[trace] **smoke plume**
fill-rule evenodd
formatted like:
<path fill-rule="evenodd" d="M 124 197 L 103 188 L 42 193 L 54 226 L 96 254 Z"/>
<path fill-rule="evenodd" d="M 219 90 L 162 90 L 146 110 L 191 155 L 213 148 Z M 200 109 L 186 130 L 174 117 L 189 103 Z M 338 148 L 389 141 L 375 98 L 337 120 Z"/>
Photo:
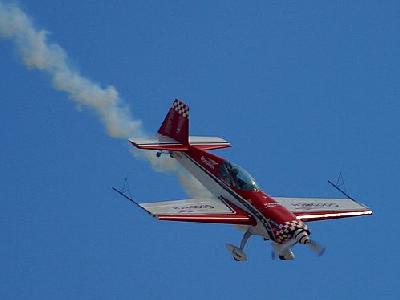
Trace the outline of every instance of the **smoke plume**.
<path fill-rule="evenodd" d="M 27 15 L 17 6 L 13 4 L 5 4 L 0 1 L 0 38 L 7 39 L 13 43 L 24 65 L 30 69 L 35 69 L 48 74 L 55 89 L 66 93 L 70 99 L 81 106 L 91 109 L 98 117 L 105 128 L 108 135 L 115 138 L 144 137 L 145 133 L 141 121 L 133 118 L 129 109 L 119 96 L 115 87 L 111 86 L 103 87 L 87 78 L 83 77 L 78 71 L 74 69 L 68 61 L 67 53 L 58 44 L 48 41 L 48 32 L 36 28 L 31 18 Z M 194 197 L 200 197 L 209 194 L 202 185 L 192 176 L 182 169 L 178 167 L 174 160 L 165 158 L 157 159 L 153 152 L 135 152 L 135 156 L 146 158 L 156 171 L 176 171 L 179 178 L 188 193 Z"/>

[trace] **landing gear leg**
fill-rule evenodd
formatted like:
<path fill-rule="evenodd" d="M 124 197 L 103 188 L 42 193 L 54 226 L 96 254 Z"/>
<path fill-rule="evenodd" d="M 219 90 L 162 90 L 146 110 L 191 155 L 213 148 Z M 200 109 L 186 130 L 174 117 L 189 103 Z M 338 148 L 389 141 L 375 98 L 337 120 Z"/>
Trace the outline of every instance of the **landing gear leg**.
<path fill-rule="evenodd" d="M 248 229 L 243 236 L 240 245 L 240 247 L 237 247 L 231 244 L 226 244 L 226 246 L 227 250 L 231 253 L 235 261 L 246 261 L 247 259 L 247 257 L 244 251 L 243 251 L 245 246 L 246 246 L 248 240 L 251 236 L 252 234 L 250 231 L 250 229 Z"/>
<path fill-rule="evenodd" d="M 243 251 L 245 246 L 246 246 L 248 240 L 251 236 L 253 234 L 249 231 L 251 230 L 247 230 L 243 236 L 240 244 L 240 250 L 242 250 Z"/>

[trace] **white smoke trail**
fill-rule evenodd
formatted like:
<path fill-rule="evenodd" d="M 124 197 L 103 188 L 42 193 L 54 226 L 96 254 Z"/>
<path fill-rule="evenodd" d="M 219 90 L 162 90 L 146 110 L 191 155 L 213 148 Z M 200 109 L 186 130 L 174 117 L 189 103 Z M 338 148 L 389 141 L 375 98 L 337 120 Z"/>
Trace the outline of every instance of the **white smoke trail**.
<path fill-rule="evenodd" d="M 24 64 L 31 69 L 37 69 L 50 75 L 54 87 L 58 90 L 66 92 L 72 100 L 80 104 L 91 108 L 97 113 L 104 125 L 109 135 L 113 137 L 127 137 L 131 135 L 143 135 L 140 121 L 133 120 L 130 116 L 128 108 L 124 106 L 115 88 L 111 86 L 103 88 L 81 75 L 70 66 L 67 61 L 67 56 L 64 50 L 58 45 L 47 41 L 47 32 L 43 30 L 37 30 L 32 21 L 20 8 L 14 5 L 8 5 L 0 3 L 0 37 L 6 38 L 13 41 Z"/>
<path fill-rule="evenodd" d="M 38 30 L 29 16 L 24 13 L 19 7 L 13 4 L 5 4 L 0 1 L 0 38 L 7 39 L 13 42 L 24 64 L 30 69 L 36 69 L 46 73 L 50 76 L 54 88 L 67 93 L 70 99 L 82 106 L 88 107 L 97 114 L 109 135 L 117 138 L 140 137 L 145 136 L 141 121 L 133 118 L 130 113 L 129 109 L 120 98 L 116 89 L 112 85 L 104 88 L 83 76 L 68 63 L 66 52 L 58 44 L 49 42 L 47 38 L 48 32 L 44 30 Z M 176 171 L 187 192 L 192 196 L 199 197 L 208 193 L 200 183 L 192 176 L 178 167 L 174 160 L 168 159 L 156 159 L 154 153 L 137 152 L 134 156 L 141 156 L 149 160 L 155 170 L 162 171 Z"/>

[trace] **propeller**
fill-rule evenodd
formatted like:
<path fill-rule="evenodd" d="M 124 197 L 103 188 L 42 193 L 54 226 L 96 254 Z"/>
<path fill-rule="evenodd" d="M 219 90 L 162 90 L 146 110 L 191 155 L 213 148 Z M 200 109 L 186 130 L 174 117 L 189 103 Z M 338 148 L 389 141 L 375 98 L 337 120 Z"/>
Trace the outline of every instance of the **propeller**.
<path fill-rule="evenodd" d="M 276 259 L 276 255 L 274 249 L 272 249 L 271 252 L 271 259 L 274 260 Z"/>
<path fill-rule="evenodd" d="M 275 260 L 277 255 L 279 256 L 284 254 L 292 248 L 297 242 L 297 240 L 293 239 L 291 239 L 284 244 L 280 244 L 273 242 L 272 245 L 272 249 L 271 256 L 272 260 Z"/>
<path fill-rule="evenodd" d="M 284 244 L 282 244 L 272 243 L 272 247 L 271 256 L 272 260 L 275 260 L 277 255 L 278 256 L 284 254 L 288 251 L 290 251 L 293 246 L 297 244 L 297 240 L 293 239 L 290 240 Z M 317 242 L 313 240 L 309 240 L 305 245 L 312 251 L 319 256 L 323 255 L 326 249 L 326 248 Z"/>
<path fill-rule="evenodd" d="M 278 251 L 279 253 L 277 254 L 283 254 L 285 253 L 293 247 L 297 242 L 297 240 L 295 239 L 290 239 L 290 240 L 286 242 L 287 243 L 281 245 L 281 247 L 279 247 L 279 251 Z"/>
<path fill-rule="evenodd" d="M 308 240 L 310 241 L 306 244 L 310 250 L 311 250 L 319 256 L 322 256 L 324 253 L 326 249 L 326 248 L 315 241 L 313 240 Z"/>

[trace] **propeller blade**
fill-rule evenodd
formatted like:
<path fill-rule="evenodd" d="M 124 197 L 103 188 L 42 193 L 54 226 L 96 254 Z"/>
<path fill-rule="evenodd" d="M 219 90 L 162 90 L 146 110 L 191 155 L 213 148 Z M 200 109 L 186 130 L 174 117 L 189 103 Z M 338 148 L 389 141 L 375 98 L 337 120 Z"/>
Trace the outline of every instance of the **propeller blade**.
<path fill-rule="evenodd" d="M 275 260 L 278 252 L 278 244 L 274 242 L 272 242 L 271 247 L 272 247 L 271 252 L 271 259 L 274 260 Z"/>
<path fill-rule="evenodd" d="M 319 256 L 322 256 L 324 253 L 326 249 L 326 248 L 315 241 L 314 240 L 310 240 L 309 243 L 306 244 L 309 248 L 311 250 Z"/>
<path fill-rule="evenodd" d="M 297 242 L 295 239 L 292 239 L 290 240 L 284 244 L 280 244 L 273 242 L 272 243 L 271 259 L 274 260 L 275 260 L 277 256 L 282 256 L 288 252 Z"/>

